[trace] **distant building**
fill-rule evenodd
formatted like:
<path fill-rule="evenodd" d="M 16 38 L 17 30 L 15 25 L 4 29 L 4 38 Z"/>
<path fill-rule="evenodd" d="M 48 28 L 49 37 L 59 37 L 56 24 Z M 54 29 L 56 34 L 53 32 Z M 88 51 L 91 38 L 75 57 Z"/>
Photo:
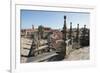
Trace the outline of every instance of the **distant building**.
<path fill-rule="evenodd" d="M 26 29 L 21 29 L 21 37 L 30 38 L 33 33 L 37 31 L 38 30 L 33 28 L 35 27 L 32 25 L 32 28 Z"/>
<path fill-rule="evenodd" d="M 32 25 L 32 28 L 26 29 L 21 29 L 21 37 L 30 38 L 32 34 L 36 34 L 37 36 L 38 29 L 36 28 L 35 30 L 34 25 Z M 44 29 L 43 35 L 44 37 L 48 35 L 48 32 L 49 34 L 52 30 L 52 29 L 48 27 L 44 27 L 43 29 Z"/>

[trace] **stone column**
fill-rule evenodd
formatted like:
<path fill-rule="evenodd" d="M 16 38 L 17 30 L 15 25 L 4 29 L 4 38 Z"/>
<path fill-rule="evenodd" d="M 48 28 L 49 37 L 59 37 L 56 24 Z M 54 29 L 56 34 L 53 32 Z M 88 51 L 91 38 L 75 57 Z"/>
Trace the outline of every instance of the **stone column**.
<path fill-rule="evenodd" d="M 72 42 L 72 22 L 70 22 L 70 28 L 69 35 L 69 39 L 71 40 L 70 43 L 71 46 Z"/>
<path fill-rule="evenodd" d="M 66 16 L 64 16 L 64 24 L 62 32 L 63 38 L 64 41 L 68 40 L 67 39 L 66 35 L 67 37 L 67 32 L 66 21 Z"/>
<path fill-rule="evenodd" d="M 66 16 L 64 16 L 64 24 L 62 32 L 63 37 L 62 40 L 63 38 L 62 47 L 61 53 L 65 58 L 66 52 L 66 43 L 67 37 L 67 33 L 66 20 Z"/>
<path fill-rule="evenodd" d="M 79 47 L 79 24 L 77 24 L 77 29 L 76 33 L 77 31 L 76 36 L 76 42 L 77 46 L 76 49 L 79 49 L 80 45 Z"/>

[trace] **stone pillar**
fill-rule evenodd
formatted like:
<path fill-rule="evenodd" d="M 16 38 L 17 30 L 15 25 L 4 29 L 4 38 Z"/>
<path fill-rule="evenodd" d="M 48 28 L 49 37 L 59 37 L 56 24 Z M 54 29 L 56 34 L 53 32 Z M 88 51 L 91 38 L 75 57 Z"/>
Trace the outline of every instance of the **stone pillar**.
<path fill-rule="evenodd" d="M 79 40 L 79 24 L 77 24 L 77 29 L 76 33 L 77 31 L 76 36 L 76 41 L 78 44 Z"/>
<path fill-rule="evenodd" d="M 64 16 L 64 24 L 62 32 L 63 37 L 62 40 L 63 38 L 62 47 L 61 53 L 65 58 L 66 52 L 66 43 L 67 37 L 67 33 L 66 20 L 66 16 Z"/>
<path fill-rule="evenodd" d="M 67 39 L 66 35 L 67 37 L 67 32 L 66 21 L 66 16 L 64 16 L 64 24 L 62 32 L 63 38 L 64 41 L 68 40 Z"/>
<path fill-rule="evenodd" d="M 72 44 L 72 22 L 70 22 L 70 26 L 69 37 L 70 41 L 71 39 L 70 44 Z"/>
<path fill-rule="evenodd" d="M 77 24 L 77 28 L 76 35 L 76 42 L 77 46 L 76 49 L 79 49 L 80 45 L 79 47 L 79 24 Z"/>
<path fill-rule="evenodd" d="M 86 32 L 86 25 L 84 25 L 84 31 L 83 35 L 85 36 Z"/>

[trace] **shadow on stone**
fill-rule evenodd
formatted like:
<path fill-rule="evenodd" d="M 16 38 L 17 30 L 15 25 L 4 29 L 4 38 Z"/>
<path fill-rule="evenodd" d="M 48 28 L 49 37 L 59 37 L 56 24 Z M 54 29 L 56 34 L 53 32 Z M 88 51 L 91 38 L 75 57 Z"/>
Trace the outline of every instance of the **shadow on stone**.
<path fill-rule="evenodd" d="M 56 55 L 48 59 L 48 63 L 50 61 L 60 61 L 64 59 L 64 56 L 58 55 Z"/>

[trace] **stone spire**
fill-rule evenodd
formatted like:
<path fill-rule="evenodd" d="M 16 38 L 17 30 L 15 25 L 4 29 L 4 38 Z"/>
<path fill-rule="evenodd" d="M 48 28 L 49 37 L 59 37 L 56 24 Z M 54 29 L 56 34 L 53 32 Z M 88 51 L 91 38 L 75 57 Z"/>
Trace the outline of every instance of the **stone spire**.
<path fill-rule="evenodd" d="M 79 38 L 80 40 L 79 35 L 79 24 L 77 24 L 77 28 L 76 35 L 76 45 L 77 43 L 76 49 L 79 49 L 80 47 L 80 43 Z"/>
<path fill-rule="evenodd" d="M 77 44 L 79 41 L 79 24 L 77 24 L 77 29 L 76 38 Z"/>
<path fill-rule="evenodd" d="M 62 48 L 60 49 L 59 54 L 60 55 L 64 58 L 66 55 L 66 42 L 67 38 L 66 40 L 67 35 L 66 37 L 67 30 L 66 23 L 66 16 L 64 16 L 64 23 L 62 31 L 62 35 L 64 37 L 62 39 L 63 41 L 61 45 Z"/>
<path fill-rule="evenodd" d="M 83 39 L 85 37 L 86 33 L 86 25 L 84 25 L 83 34 L 82 33 Z"/>
<path fill-rule="evenodd" d="M 66 26 L 66 16 L 64 16 L 64 23 Z"/>
<path fill-rule="evenodd" d="M 72 37 L 72 22 L 70 22 L 70 28 L 69 35 L 69 39 L 73 38 Z"/>
<path fill-rule="evenodd" d="M 67 35 L 66 37 L 67 33 L 66 21 L 66 16 L 64 16 L 64 24 L 62 32 L 63 36 L 63 40 L 66 41 L 66 40 Z"/>

